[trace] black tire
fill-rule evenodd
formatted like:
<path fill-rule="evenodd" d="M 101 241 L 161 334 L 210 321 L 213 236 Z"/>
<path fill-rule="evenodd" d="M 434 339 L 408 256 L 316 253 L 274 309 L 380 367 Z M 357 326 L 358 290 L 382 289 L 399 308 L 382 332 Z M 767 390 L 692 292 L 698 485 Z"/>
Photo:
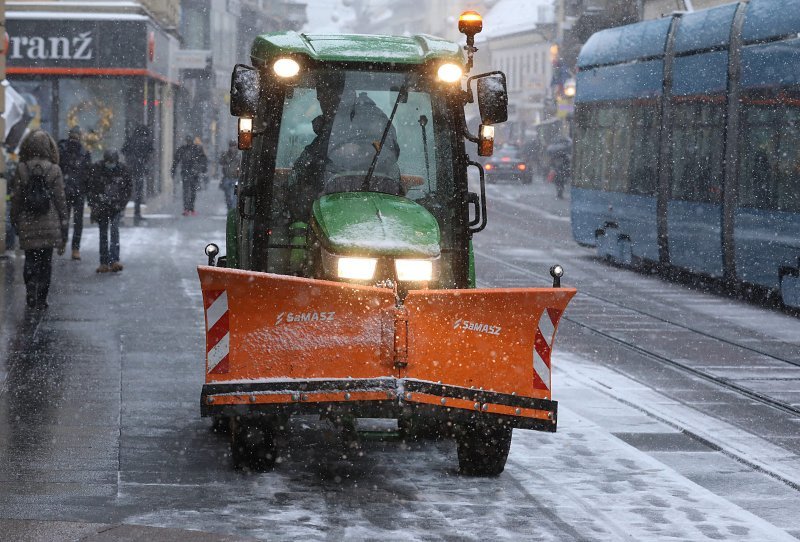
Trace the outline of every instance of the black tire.
<path fill-rule="evenodd" d="M 231 453 L 234 468 L 258 471 L 267 471 L 274 467 L 277 457 L 277 451 L 274 438 L 275 430 L 272 424 L 264 420 L 245 418 L 239 418 L 231 421 Z"/>
<path fill-rule="evenodd" d="M 228 417 L 222 416 L 214 416 L 212 419 L 211 431 L 217 434 L 229 434 L 231 425 Z"/>
<path fill-rule="evenodd" d="M 457 437 L 457 449 L 460 473 L 469 476 L 497 476 L 503 472 L 507 459 L 511 442 L 513 428 L 503 425 L 469 425 L 462 428 Z"/>
<path fill-rule="evenodd" d="M 398 427 L 402 438 L 406 440 L 435 440 L 452 437 L 452 429 L 449 428 L 446 422 L 430 417 L 426 417 L 415 415 L 403 415 L 398 418 Z"/>

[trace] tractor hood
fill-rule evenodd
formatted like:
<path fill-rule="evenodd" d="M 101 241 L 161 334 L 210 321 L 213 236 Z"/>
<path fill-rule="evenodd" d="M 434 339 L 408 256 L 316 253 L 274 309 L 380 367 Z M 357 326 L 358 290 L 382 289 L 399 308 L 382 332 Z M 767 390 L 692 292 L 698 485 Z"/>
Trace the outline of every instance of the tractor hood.
<path fill-rule="evenodd" d="M 328 251 L 334 254 L 379 257 L 405 257 L 434 258 L 440 256 L 440 233 L 437 221 L 430 212 L 420 205 L 408 199 L 383 193 L 367 192 L 349 192 L 326 195 L 315 201 L 313 207 L 313 223 L 316 235 Z"/>

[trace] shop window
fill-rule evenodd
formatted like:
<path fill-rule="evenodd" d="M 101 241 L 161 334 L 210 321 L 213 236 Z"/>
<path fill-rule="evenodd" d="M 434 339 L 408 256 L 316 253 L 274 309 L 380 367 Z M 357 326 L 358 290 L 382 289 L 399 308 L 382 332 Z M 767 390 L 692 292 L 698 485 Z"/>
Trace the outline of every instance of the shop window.
<path fill-rule="evenodd" d="M 136 92 L 134 85 L 143 85 L 142 80 L 137 78 L 92 78 L 62 78 L 58 80 L 58 113 L 60 134 L 53 134 L 59 138 L 65 137 L 70 127 L 78 124 L 84 133 L 84 144 L 96 160 L 102 156 L 102 152 L 107 149 L 120 150 L 125 141 L 127 124 L 140 119 L 141 117 L 126 118 L 134 111 L 142 112 L 142 92 Z"/>
<path fill-rule="evenodd" d="M 53 84 L 52 80 L 12 80 L 11 83 L 13 87 L 25 100 L 33 117 L 29 124 L 29 129 L 41 128 L 52 134 L 54 129 L 53 108 Z"/>

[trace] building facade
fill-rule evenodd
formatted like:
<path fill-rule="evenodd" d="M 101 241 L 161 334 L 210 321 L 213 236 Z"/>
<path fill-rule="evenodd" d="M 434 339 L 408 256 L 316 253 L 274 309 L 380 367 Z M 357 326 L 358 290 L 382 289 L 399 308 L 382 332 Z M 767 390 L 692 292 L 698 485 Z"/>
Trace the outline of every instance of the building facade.
<path fill-rule="evenodd" d="M 204 65 L 179 70 L 180 87 L 177 102 L 176 129 L 177 145 L 186 137 L 200 137 L 209 158 L 214 158 L 227 148 L 227 141 L 236 137 L 236 119 L 229 114 L 229 97 L 231 72 L 236 63 L 250 64 L 250 46 L 256 34 L 282 30 L 299 30 L 305 22 L 305 3 L 289 1 L 265 0 L 182 0 L 179 30 L 182 40 L 181 49 L 206 53 L 208 59 Z M 216 160 L 210 159 L 211 174 L 215 175 Z"/>
<path fill-rule="evenodd" d="M 509 120 L 503 128 L 503 138 L 515 142 L 523 141 L 534 127 L 553 116 L 555 112 L 554 96 L 552 92 L 553 66 L 551 51 L 554 39 L 555 15 L 551 0 L 499 0 L 484 16 L 484 30 L 478 39 L 480 70 L 498 69 L 506 73 L 509 98 Z"/>
<path fill-rule="evenodd" d="M 57 138 L 63 138 L 71 127 L 80 126 L 84 133 L 84 143 L 97 160 L 105 149 L 121 149 L 126 139 L 137 127 L 146 126 L 151 134 L 154 148 L 146 189 L 149 198 L 172 189 L 168 169 L 172 157 L 173 113 L 173 94 L 177 79 L 171 64 L 172 53 L 177 47 L 177 40 L 154 15 L 138 2 L 46 2 L 8 1 L 7 6 L 8 51 L 6 55 L 8 80 L 25 99 L 34 116 L 29 128 L 41 127 Z"/>

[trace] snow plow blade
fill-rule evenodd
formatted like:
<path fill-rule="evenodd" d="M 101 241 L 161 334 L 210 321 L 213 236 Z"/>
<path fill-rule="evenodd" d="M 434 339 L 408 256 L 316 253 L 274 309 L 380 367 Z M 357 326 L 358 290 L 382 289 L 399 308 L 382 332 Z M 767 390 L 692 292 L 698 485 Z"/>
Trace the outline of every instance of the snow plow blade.
<path fill-rule="evenodd" d="M 576 290 L 567 288 L 440 290 L 414 290 L 400 303 L 391 289 L 214 267 L 199 266 L 206 321 L 206 379 L 201 398 L 202 415 L 343 413 L 361 417 L 396 417 L 402 414 L 417 413 L 457 421 L 470 421 L 495 417 L 515 427 L 555 431 L 557 406 L 551 395 L 550 354 L 559 319 Z"/>

